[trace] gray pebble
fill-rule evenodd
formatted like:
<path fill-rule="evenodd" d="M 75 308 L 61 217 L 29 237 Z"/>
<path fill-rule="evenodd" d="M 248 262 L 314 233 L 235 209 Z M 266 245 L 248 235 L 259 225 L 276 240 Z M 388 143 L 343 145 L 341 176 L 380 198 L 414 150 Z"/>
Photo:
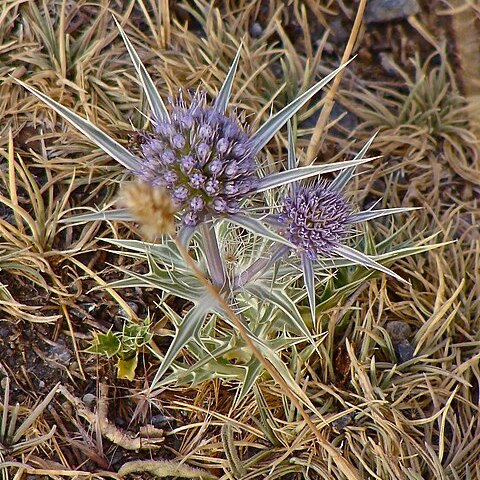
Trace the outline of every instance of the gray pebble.
<path fill-rule="evenodd" d="M 121 307 L 119 307 L 118 310 L 118 315 L 124 319 L 130 317 L 130 312 L 128 312 Z M 130 301 L 127 302 L 128 305 L 134 313 L 138 313 L 139 309 L 139 305 L 134 302 Z"/>
<path fill-rule="evenodd" d="M 368 0 L 365 12 L 364 19 L 367 24 L 372 23 L 382 23 L 397 19 L 401 19 L 406 18 L 419 12 L 421 10 L 417 0 Z"/>
<path fill-rule="evenodd" d="M 259 38 L 263 33 L 263 29 L 261 25 L 257 22 L 256 22 L 252 24 L 250 28 L 250 35 L 254 38 Z"/>
<path fill-rule="evenodd" d="M 8 378 L 6 376 L 4 377 L 0 380 L 0 387 L 3 389 L 1 390 L 5 390 L 6 386 L 8 382 Z"/>
<path fill-rule="evenodd" d="M 333 106 L 332 110 L 330 114 L 330 120 L 336 120 L 341 116 L 338 122 L 338 126 L 350 132 L 358 126 L 359 122 L 358 117 L 352 112 L 346 108 L 339 102 L 335 102 Z M 320 115 L 320 110 L 314 114 L 309 117 L 299 125 L 303 128 L 314 128 L 317 122 Z"/>
<path fill-rule="evenodd" d="M 95 405 L 97 398 L 94 394 L 88 393 L 82 397 L 82 400 L 89 409 L 93 409 L 91 408 Z"/>
<path fill-rule="evenodd" d="M 166 416 L 159 414 L 152 416 L 150 422 L 155 428 L 163 427 L 168 424 L 176 421 L 176 419 L 172 417 Z"/>
<path fill-rule="evenodd" d="M 339 431 L 343 430 L 348 426 L 352 424 L 355 414 L 353 413 L 349 413 L 332 422 L 332 427 L 335 429 Z"/>
<path fill-rule="evenodd" d="M 62 341 L 59 340 L 57 344 L 53 345 L 48 348 L 48 357 L 52 360 L 64 366 L 68 366 L 70 364 L 72 357 L 70 350 L 64 345 Z"/>
<path fill-rule="evenodd" d="M 396 345 L 396 352 L 400 363 L 404 363 L 414 358 L 414 348 L 408 340 L 404 340 L 402 341 Z"/>
<path fill-rule="evenodd" d="M 10 336 L 12 332 L 12 331 L 9 325 L 0 323 L 0 339 L 5 340 L 7 340 Z M 0 321 L 1 323 L 1 319 Z"/>
<path fill-rule="evenodd" d="M 390 321 L 386 326 L 387 331 L 391 337 L 393 343 L 396 344 L 404 340 L 407 340 L 411 335 L 411 329 L 408 323 L 401 321 Z"/>
<path fill-rule="evenodd" d="M 329 41 L 330 41 L 336 45 L 344 45 L 348 40 L 350 33 L 345 27 L 342 22 L 337 16 L 330 22 L 329 26 L 331 33 L 331 37 L 329 37 Z"/>

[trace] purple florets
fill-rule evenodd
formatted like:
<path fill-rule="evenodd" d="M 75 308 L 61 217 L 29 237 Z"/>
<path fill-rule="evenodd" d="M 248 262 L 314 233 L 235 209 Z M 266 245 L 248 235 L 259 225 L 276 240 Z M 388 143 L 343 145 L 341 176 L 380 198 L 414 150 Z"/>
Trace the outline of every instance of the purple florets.
<path fill-rule="evenodd" d="M 141 145 L 143 160 L 141 169 L 135 173 L 144 181 L 154 186 L 162 186 L 171 192 L 173 200 L 178 208 L 183 211 L 183 224 L 194 226 L 212 216 L 237 213 L 241 200 L 254 190 L 258 182 L 256 162 L 247 136 L 237 119 L 230 118 L 211 107 L 206 107 L 205 94 L 197 94 L 188 108 L 180 95 L 173 105 L 169 122 L 158 121 L 155 125 L 155 134 L 145 134 Z"/>
<path fill-rule="evenodd" d="M 351 207 L 347 202 L 337 191 L 328 188 L 328 184 L 324 182 L 319 182 L 311 185 L 299 187 L 293 195 L 285 198 L 283 209 L 278 219 L 283 228 L 283 233 L 288 240 L 295 245 L 313 261 L 319 256 L 331 256 L 335 248 L 347 238 L 353 212 Z"/>

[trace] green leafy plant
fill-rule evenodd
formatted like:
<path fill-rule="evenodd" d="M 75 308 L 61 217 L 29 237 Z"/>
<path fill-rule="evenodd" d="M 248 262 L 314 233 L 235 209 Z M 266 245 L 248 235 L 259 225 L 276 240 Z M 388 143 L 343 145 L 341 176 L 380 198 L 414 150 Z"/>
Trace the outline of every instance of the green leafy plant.
<path fill-rule="evenodd" d="M 216 98 L 209 103 L 207 93 L 199 91 L 190 97 L 183 91 L 167 107 L 121 26 L 117 23 L 151 110 L 150 130 L 139 131 L 139 148 L 131 152 L 90 122 L 23 82 L 18 82 L 71 123 L 136 177 L 140 184 L 123 197 L 127 207 L 63 219 L 69 223 L 102 220 L 137 220 L 158 241 L 148 242 L 118 239 L 107 240 L 124 255 L 147 261 L 149 268 L 147 275 L 120 268 L 126 278 L 112 283 L 111 287 L 151 287 L 192 302 L 184 315 L 164 305 L 160 306 L 173 324 L 172 339 L 166 353 L 150 349 L 162 361 L 151 382 L 150 391 L 166 384 L 198 383 L 217 377 L 239 381 L 236 401 L 241 402 L 263 375 L 270 375 L 281 385 L 316 436 L 344 473 L 357 478 L 354 468 L 327 442 L 304 411 L 299 399 L 312 410 L 316 409 L 297 383 L 284 359 L 292 357 L 304 362 L 321 349 L 325 335 L 321 317 L 335 297 L 338 301 L 374 274 L 385 273 L 397 281 L 406 281 L 386 265 L 399 258 L 434 248 L 427 245 L 392 246 L 395 233 L 382 242 L 364 232 L 361 225 L 366 221 L 413 210 L 409 208 L 355 210 L 354 203 L 346 198 L 346 188 L 357 167 L 371 160 L 365 156 L 372 140 L 368 142 L 352 160 L 299 168 L 293 130 L 289 121 L 306 103 L 343 69 L 344 64 L 292 101 L 252 133 L 236 111 L 228 112 L 228 106 L 241 53 L 241 44 Z M 90 351 L 118 357 L 120 374 L 133 379 L 139 348 L 150 347 L 148 330 L 134 325 L 129 333 L 97 335 Z M 287 160 L 275 171 L 264 169 L 258 159 L 260 152 L 281 128 L 288 123 Z M 319 180 L 317 176 L 338 171 L 333 181 Z M 181 225 L 178 233 L 172 232 L 173 212 Z"/>
<path fill-rule="evenodd" d="M 108 358 L 117 358 L 117 376 L 124 379 L 133 380 L 135 376 L 135 372 L 138 362 L 138 355 L 149 343 L 152 338 L 152 333 L 150 333 L 150 321 L 148 317 L 141 323 L 136 323 L 126 318 L 121 332 L 114 332 L 110 330 L 105 334 L 96 332 L 91 346 L 86 350 L 87 352 L 106 356 Z"/>

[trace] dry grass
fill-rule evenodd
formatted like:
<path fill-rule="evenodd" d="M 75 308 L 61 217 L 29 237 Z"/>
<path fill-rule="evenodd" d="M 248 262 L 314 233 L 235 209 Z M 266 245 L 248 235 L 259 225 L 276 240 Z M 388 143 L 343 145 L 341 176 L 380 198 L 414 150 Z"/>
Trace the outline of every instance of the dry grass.
<path fill-rule="evenodd" d="M 3 0 L 0 4 L 0 214 L 0 333 L 0 351 L 15 352 L 16 357 L 0 356 L 1 377 L 11 377 L 10 405 L 23 402 L 18 414 L 23 419 L 60 379 L 64 385 L 50 405 L 25 431 L 25 439 L 37 440 L 16 451 L 0 439 L 3 478 L 26 478 L 28 473 L 40 478 L 117 478 L 122 463 L 151 459 L 158 463 L 130 464 L 131 471 L 145 471 L 136 478 L 161 477 L 243 479 L 345 479 L 291 403 L 267 375 L 239 405 L 234 400 L 235 381 L 209 381 L 187 388 L 169 387 L 153 398 L 142 394 L 152 367 L 146 354 L 135 382 L 123 382 L 111 377 L 114 367 L 82 352 L 95 329 L 106 332 L 125 312 L 134 318 L 154 309 L 158 299 L 152 292 L 94 290 L 116 276 L 111 264 L 145 268 L 108 252 L 102 237 L 128 238 L 138 234 L 134 225 L 96 222 L 73 226 L 57 222 L 73 209 L 84 212 L 114 201 L 125 174 L 114 162 L 16 84 L 11 77 L 20 78 L 89 119 L 126 145 L 132 127 L 142 127 L 146 121 L 139 112 L 144 103 L 125 50 L 110 16 L 115 11 L 165 97 L 181 88 L 202 88 L 215 95 L 242 38 L 245 46 L 232 100 L 254 126 L 267 118 L 271 108 L 279 107 L 336 65 L 343 51 L 318 31 L 351 13 L 343 1 L 249 1 L 213 2 L 221 11 L 205 0 L 169 2 L 162 0 L 71 2 Z M 468 124 L 468 105 L 457 87 L 452 51 L 440 50 L 433 58 L 411 40 L 421 53 L 413 63 L 401 65 L 404 52 L 398 52 L 389 75 L 373 62 L 363 69 L 352 65 L 336 98 L 359 120 L 352 137 L 342 122 L 330 126 L 319 159 L 339 158 L 380 129 L 374 150 L 384 155 L 367 174 L 356 178 L 359 202 L 369 204 L 381 197 L 384 206 L 424 206 L 400 232 L 397 241 L 420 240 L 438 232 L 437 241 L 456 241 L 435 250 L 400 262 L 402 273 L 411 280 L 411 288 L 385 278 L 363 286 L 349 299 L 348 308 L 333 308 L 322 324 L 328 333 L 319 355 L 303 358 L 300 350 L 284 360 L 323 417 L 311 417 L 324 436 L 365 479 L 480 479 L 480 248 L 479 221 L 480 167 L 478 143 Z M 313 102 L 299 114 L 299 147 L 306 148 L 321 102 Z M 66 366 L 46 355 L 41 343 L 46 337 L 53 348 L 61 339 L 72 353 L 72 361 Z M 279 134 L 264 159 L 266 168 L 274 168 L 282 155 L 285 139 Z M 405 359 L 390 331 L 394 320 L 408 325 L 413 333 L 403 340 Z M 126 452 L 126 438 L 148 439 L 148 451 Z M 373 82 L 361 73 L 375 66 L 383 79 Z M 374 225 L 379 239 L 392 228 L 386 222 Z M 155 320 L 157 332 L 167 327 L 160 314 Z M 144 428 L 151 422 L 164 433 Z"/>

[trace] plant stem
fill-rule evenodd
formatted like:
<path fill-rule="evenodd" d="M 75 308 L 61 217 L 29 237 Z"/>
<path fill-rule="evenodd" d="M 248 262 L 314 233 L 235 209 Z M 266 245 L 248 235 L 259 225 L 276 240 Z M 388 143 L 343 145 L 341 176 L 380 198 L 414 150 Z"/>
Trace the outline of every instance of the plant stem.
<path fill-rule="evenodd" d="M 246 344 L 265 369 L 280 386 L 285 394 L 295 406 L 300 414 L 316 437 L 321 446 L 326 450 L 338 467 L 341 472 L 350 480 L 360 480 L 359 473 L 357 469 L 342 457 L 340 452 L 326 440 L 310 417 L 304 409 L 301 401 L 271 363 L 261 353 L 251 338 L 249 332 L 242 322 L 221 295 L 212 283 L 205 278 L 185 248 L 181 243 L 176 236 L 173 236 L 176 245 L 187 264 L 201 283 L 206 287 L 208 291 L 226 313 L 233 324 L 235 325 Z M 310 409 L 321 419 L 321 415 L 310 405 Z"/>
<path fill-rule="evenodd" d="M 282 245 L 272 252 L 268 258 L 262 257 L 256 260 L 247 268 L 237 276 L 235 278 L 233 282 L 233 289 L 235 290 L 242 287 L 251 281 L 257 276 L 262 274 L 265 271 L 270 268 L 270 266 L 286 254 L 290 249 L 288 246 L 284 246 Z"/>
<path fill-rule="evenodd" d="M 221 290 L 225 286 L 226 278 L 225 271 L 220 252 L 214 225 L 213 220 L 210 222 L 204 222 L 199 227 L 199 231 L 202 237 L 202 242 L 204 246 L 206 263 L 207 261 L 207 266 L 213 285 Z"/>

